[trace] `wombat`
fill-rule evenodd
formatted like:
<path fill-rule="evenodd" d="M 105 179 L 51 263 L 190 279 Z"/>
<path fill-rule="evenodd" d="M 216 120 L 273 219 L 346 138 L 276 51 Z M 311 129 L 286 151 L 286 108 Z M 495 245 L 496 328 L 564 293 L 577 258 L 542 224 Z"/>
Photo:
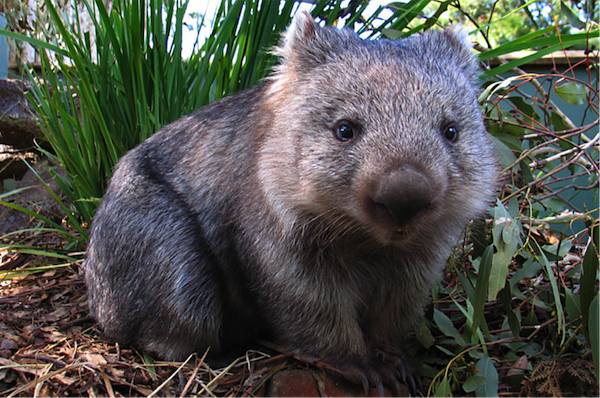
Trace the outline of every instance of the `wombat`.
<path fill-rule="evenodd" d="M 170 360 L 182 360 L 192 353 L 209 351 L 214 360 L 237 354 L 258 338 L 273 340 L 291 353 L 325 362 L 353 382 L 383 390 L 384 384 L 397 389 L 403 381 L 413 382 L 412 369 L 399 346 L 427 301 L 429 292 L 469 220 L 483 213 L 495 191 L 496 161 L 478 107 L 475 83 L 477 68 L 466 31 L 458 26 L 398 40 L 361 40 L 353 31 L 320 26 L 306 13 L 298 13 L 276 51 L 282 59 L 271 77 L 255 87 L 216 102 L 170 124 L 125 155 L 118 164 L 93 223 L 84 267 L 91 311 L 107 337 Z"/>

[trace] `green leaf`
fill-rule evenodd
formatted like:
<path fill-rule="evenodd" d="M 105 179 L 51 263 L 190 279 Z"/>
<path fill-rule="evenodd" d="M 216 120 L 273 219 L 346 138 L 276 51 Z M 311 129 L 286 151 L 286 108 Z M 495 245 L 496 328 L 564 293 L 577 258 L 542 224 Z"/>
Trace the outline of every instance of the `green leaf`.
<path fill-rule="evenodd" d="M 0 29 L 0 35 L 5 36 L 12 39 L 26 42 L 35 47 L 42 48 L 52 51 L 62 56 L 67 57 L 69 56 L 69 53 L 56 46 L 38 39 L 30 37 L 14 32 L 3 29 Z"/>
<path fill-rule="evenodd" d="M 479 360 L 474 367 L 478 370 L 477 376 L 485 378 L 485 383 L 484 383 L 475 389 L 475 395 L 479 397 L 494 397 L 498 396 L 498 374 L 494 365 L 493 361 L 488 357 L 484 357 Z"/>
<path fill-rule="evenodd" d="M 53 265 L 48 265 L 44 266 L 32 267 L 21 268 L 13 270 L 0 271 L 0 280 L 19 278 L 29 275 L 37 273 L 45 272 L 51 270 L 63 268 L 71 267 L 71 264 L 57 264 Z M 77 261 L 73 258 L 69 258 L 70 261 Z"/>
<path fill-rule="evenodd" d="M 597 37 L 599 30 L 595 30 L 588 33 L 577 33 L 577 34 L 546 37 L 530 40 L 523 40 L 523 37 L 489 51 L 480 54 L 480 59 L 482 60 L 491 58 L 495 56 L 499 56 L 521 50 L 537 48 L 547 46 L 526 56 L 518 58 L 484 72 L 480 78 L 485 80 L 497 75 L 507 72 L 517 67 L 524 65 L 551 53 L 579 44 L 583 44 L 587 42 L 590 37 Z M 550 27 L 551 31 L 556 29 L 554 27 Z"/>
<path fill-rule="evenodd" d="M 589 309 L 589 317 L 588 330 L 590 338 L 589 341 L 591 349 L 594 365 L 596 375 L 599 385 L 600 383 L 600 365 L 599 361 L 600 351 L 599 324 L 600 320 L 599 311 L 600 313 L 599 303 L 599 299 L 597 295 L 590 304 Z"/>
<path fill-rule="evenodd" d="M 442 352 L 450 357 L 454 357 L 455 355 L 455 353 L 448 349 L 442 346 L 438 345 L 435 346 L 435 347 Z"/>
<path fill-rule="evenodd" d="M 515 339 L 519 339 L 521 330 L 521 326 L 518 318 L 511 306 L 512 297 L 511 288 L 511 284 L 507 280 L 505 286 L 499 293 L 499 297 L 502 302 L 504 311 L 505 311 L 512 334 Z"/>
<path fill-rule="evenodd" d="M 597 248 L 595 244 L 595 239 L 597 239 L 598 228 L 592 228 L 592 237 L 589 241 L 584 257 L 581 277 L 580 282 L 580 307 L 584 325 L 590 325 L 591 321 L 589 314 L 591 302 L 598 297 L 596 289 L 597 276 L 599 265 L 599 260 Z M 585 337 L 592 338 L 592 335 Z"/>
<path fill-rule="evenodd" d="M 581 105 L 588 102 L 589 95 L 590 95 L 588 87 L 579 83 L 575 82 L 568 82 L 563 84 L 554 86 L 554 91 L 561 99 L 570 104 L 577 105 Z"/>
<path fill-rule="evenodd" d="M 565 308 L 570 321 L 577 325 L 580 324 L 579 320 L 581 316 L 580 297 L 574 294 L 569 288 L 565 288 Z"/>
<path fill-rule="evenodd" d="M 523 185 L 526 185 L 534 181 L 534 178 L 528 163 L 524 160 L 519 161 L 519 167 L 520 167 L 523 180 Z"/>
<path fill-rule="evenodd" d="M 530 103 L 526 102 L 524 98 L 520 96 L 512 95 L 506 99 L 511 102 L 515 107 L 512 111 L 514 113 L 515 117 L 522 126 L 536 127 L 536 122 L 540 120 L 540 116 L 533 106 Z M 524 131 L 526 131 L 524 127 L 520 128 Z"/>
<path fill-rule="evenodd" d="M 433 392 L 432 396 L 437 397 L 448 397 L 452 396 L 452 392 L 449 380 L 447 375 L 445 375 L 441 382 L 438 383 L 434 391 Z"/>
<path fill-rule="evenodd" d="M 510 264 L 513 257 L 522 243 L 520 237 L 520 233 L 521 229 L 518 220 L 514 219 L 498 199 L 497 204 L 494 210 L 494 225 L 492 231 L 494 246 L 497 250 L 493 255 L 492 266 L 490 274 L 488 296 L 488 300 L 495 300 L 498 293 L 504 286 L 507 278 Z"/>
<path fill-rule="evenodd" d="M 486 382 L 488 380 L 484 377 L 480 376 L 469 376 L 465 382 L 462 386 L 465 392 L 472 392 L 476 389 L 483 386 Z"/>
<path fill-rule="evenodd" d="M 416 337 L 422 345 L 426 348 L 430 348 L 435 343 L 435 339 L 432 334 L 430 330 L 425 322 L 425 317 L 420 317 L 416 324 L 414 329 L 415 331 Z"/>
<path fill-rule="evenodd" d="M 511 165 L 515 163 L 517 159 L 509 147 L 501 138 L 502 137 L 497 137 L 492 135 L 490 138 L 495 145 L 497 155 L 501 165 L 503 168 L 507 168 Z"/>
<path fill-rule="evenodd" d="M 451 320 L 444 313 L 435 308 L 433 317 L 435 322 L 437 326 L 444 335 L 454 338 L 457 344 L 462 347 L 466 346 L 466 342 L 458 330 L 454 326 Z"/>
<path fill-rule="evenodd" d="M 560 291 L 557 282 L 557 278 L 554 273 L 554 271 L 543 250 L 535 240 L 531 240 L 533 246 L 537 248 L 538 258 L 544 269 L 551 286 L 551 290 L 553 297 L 552 303 L 554 304 L 556 310 L 557 324 L 558 329 L 561 336 L 561 345 L 565 343 L 566 335 L 565 316 L 561 300 Z"/>
<path fill-rule="evenodd" d="M 586 25 L 585 22 L 581 21 L 577 16 L 566 3 L 562 0 L 560 2 L 560 12 L 567 17 L 568 20 L 570 24 L 574 27 L 578 29 L 584 29 Z"/>
<path fill-rule="evenodd" d="M 473 305 L 473 321 L 472 330 L 475 331 L 478 327 L 484 317 L 484 312 L 490 273 L 492 265 L 492 260 L 493 246 L 489 245 L 484 252 L 481 261 L 475 289 L 475 299 Z"/>

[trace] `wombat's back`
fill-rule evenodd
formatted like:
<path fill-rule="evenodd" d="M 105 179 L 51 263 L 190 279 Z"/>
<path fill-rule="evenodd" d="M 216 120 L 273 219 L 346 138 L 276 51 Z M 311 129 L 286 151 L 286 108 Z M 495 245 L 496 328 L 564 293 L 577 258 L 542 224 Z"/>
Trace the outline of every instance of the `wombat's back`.
<path fill-rule="evenodd" d="M 258 120 L 254 114 L 259 111 L 262 86 L 257 87 L 201 109 L 173 123 L 131 151 L 121 159 L 94 219 L 85 264 L 85 273 L 90 309 L 107 336 L 126 344 L 138 346 L 169 359 L 183 359 L 192 352 L 210 347 L 213 357 L 233 352 L 251 338 L 255 338 L 264 324 L 238 268 L 244 260 L 239 258 L 232 238 L 237 232 L 233 220 L 239 207 L 233 200 L 239 196 L 239 190 L 251 185 Z"/>

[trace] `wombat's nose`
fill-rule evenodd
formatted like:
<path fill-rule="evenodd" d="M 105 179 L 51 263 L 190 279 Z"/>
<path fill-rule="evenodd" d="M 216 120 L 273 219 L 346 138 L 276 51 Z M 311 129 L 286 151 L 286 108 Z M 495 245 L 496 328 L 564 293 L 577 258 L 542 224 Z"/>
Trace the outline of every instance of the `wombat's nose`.
<path fill-rule="evenodd" d="M 428 176 L 411 166 L 404 166 L 386 174 L 375 187 L 374 194 L 372 198 L 375 205 L 375 212 L 376 216 L 385 220 L 388 222 L 392 221 L 395 225 L 400 226 L 404 224 L 414 217 L 423 214 L 432 203 L 434 199 L 434 192 Z M 391 216 L 392 220 L 388 220 Z"/>

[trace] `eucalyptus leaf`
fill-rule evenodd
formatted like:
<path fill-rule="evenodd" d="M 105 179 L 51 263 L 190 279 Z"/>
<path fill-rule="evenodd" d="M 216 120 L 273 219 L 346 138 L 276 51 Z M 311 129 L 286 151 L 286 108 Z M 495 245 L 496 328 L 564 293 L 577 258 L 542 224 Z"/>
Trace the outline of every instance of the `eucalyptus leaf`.
<path fill-rule="evenodd" d="M 498 374 L 494 365 L 494 362 L 489 357 L 485 357 L 479 360 L 478 360 L 475 366 L 476 370 L 478 371 L 477 376 L 485 378 L 485 383 L 479 386 L 475 390 L 475 395 L 479 397 L 498 397 Z"/>
<path fill-rule="evenodd" d="M 584 325 L 591 325 L 592 320 L 589 316 L 591 309 L 591 304 L 598 296 L 597 287 L 596 289 L 597 283 L 599 263 L 598 251 L 595 242 L 597 238 L 598 229 L 594 227 L 592 234 L 592 239 L 590 239 L 584 256 L 581 279 L 580 290 L 580 307 Z M 594 338 L 590 334 L 587 339 Z"/>
<path fill-rule="evenodd" d="M 565 308 L 571 322 L 573 322 L 576 324 L 580 324 L 581 312 L 580 297 L 574 294 L 569 288 L 565 288 Z"/>
<path fill-rule="evenodd" d="M 473 306 L 473 317 L 472 328 L 475 332 L 484 318 L 484 309 L 487 296 L 489 279 L 492 264 L 493 246 L 489 245 L 484 252 L 480 266 L 475 289 L 475 296 Z"/>
<path fill-rule="evenodd" d="M 521 228 L 518 220 L 514 219 L 501 202 L 497 200 L 497 204 L 494 210 L 494 225 L 492 231 L 494 246 L 497 250 L 493 255 L 492 264 L 489 281 L 488 300 L 495 300 L 498 293 L 504 286 L 508 276 L 509 266 L 513 257 L 522 243 L 520 237 Z"/>
<path fill-rule="evenodd" d="M 469 376 L 463 385 L 463 388 L 465 392 L 472 392 L 476 389 L 483 386 L 487 381 L 488 380 L 484 377 L 480 376 Z"/>
<path fill-rule="evenodd" d="M 446 336 L 453 337 L 458 345 L 462 347 L 466 346 L 466 342 L 458 330 L 454 326 L 451 320 L 442 312 L 435 308 L 434 313 L 434 320 L 440 331 Z"/>
<path fill-rule="evenodd" d="M 555 93 L 564 101 L 570 104 L 577 105 L 581 105 L 588 102 L 587 101 L 590 95 L 589 90 L 586 86 L 576 82 L 568 82 L 563 84 L 557 85 L 554 88 Z"/>
<path fill-rule="evenodd" d="M 525 160 L 521 160 L 519 163 L 519 168 L 520 166 L 521 173 L 523 180 L 523 186 L 524 186 L 534 181 L 534 178 L 531 169 L 528 164 Z"/>
<path fill-rule="evenodd" d="M 505 141 L 496 136 L 490 136 L 490 138 L 495 145 L 496 151 L 499 161 L 503 168 L 507 168 L 511 165 L 515 163 L 517 159 L 514 155 L 510 148 L 505 142 Z"/>
<path fill-rule="evenodd" d="M 499 293 L 499 297 L 502 302 L 504 311 L 505 311 L 507 318 L 512 334 L 515 339 L 520 339 L 521 327 L 518 316 L 512 308 L 511 305 L 512 294 L 511 293 L 511 284 L 507 280 L 505 286 Z"/>
<path fill-rule="evenodd" d="M 532 244 L 537 249 L 536 251 L 539 256 L 540 263 L 541 263 L 546 274 L 546 276 L 550 283 L 552 295 L 551 303 L 555 306 L 557 319 L 557 327 L 561 336 L 561 344 L 563 344 L 566 338 L 565 316 L 562 304 L 559 287 L 554 272 L 554 270 L 543 251 L 537 242 L 533 239 Z"/>
<path fill-rule="evenodd" d="M 425 348 L 429 348 L 435 343 L 435 339 L 432 334 L 428 326 L 427 326 L 423 317 L 420 317 L 415 326 L 415 331 L 416 337 L 419 341 Z"/>
<path fill-rule="evenodd" d="M 579 18 L 563 0 L 561 0 L 560 3 L 560 12 L 567 17 L 568 20 L 570 24 L 574 27 L 578 29 L 584 29 L 586 25 L 585 22 L 581 21 Z"/>
<path fill-rule="evenodd" d="M 433 392 L 432 396 L 437 397 L 451 397 L 452 395 L 452 391 L 451 389 L 449 380 L 447 376 L 445 375 L 441 381 L 437 384 Z"/>
<path fill-rule="evenodd" d="M 592 301 L 589 306 L 589 315 L 588 330 L 590 338 L 589 337 L 589 342 L 591 349 L 594 365 L 597 380 L 600 385 L 600 337 L 599 339 L 600 333 L 599 328 L 600 316 L 599 299 L 597 295 Z"/>

